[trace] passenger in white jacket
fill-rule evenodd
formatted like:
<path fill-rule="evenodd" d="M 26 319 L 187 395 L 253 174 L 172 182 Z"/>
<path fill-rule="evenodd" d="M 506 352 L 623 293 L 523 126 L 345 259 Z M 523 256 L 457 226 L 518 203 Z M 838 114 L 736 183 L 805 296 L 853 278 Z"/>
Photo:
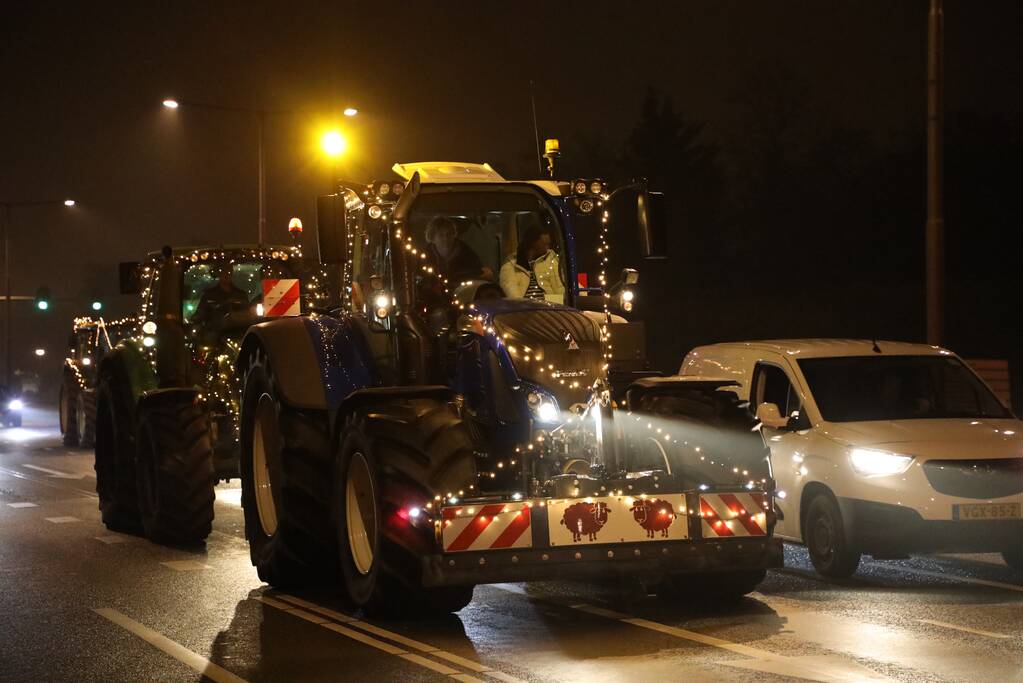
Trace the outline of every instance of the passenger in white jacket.
<path fill-rule="evenodd" d="M 534 225 L 527 229 L 520 240 L 516 255 L 505 262 L 500 271 L 500 284 L 506 296 L 510 298 L 529 298 L 563 304 L 565 287 L 560 271 L 560 260 L 558 254 L 550 248 L 551 244 L 550 227 Z"/>

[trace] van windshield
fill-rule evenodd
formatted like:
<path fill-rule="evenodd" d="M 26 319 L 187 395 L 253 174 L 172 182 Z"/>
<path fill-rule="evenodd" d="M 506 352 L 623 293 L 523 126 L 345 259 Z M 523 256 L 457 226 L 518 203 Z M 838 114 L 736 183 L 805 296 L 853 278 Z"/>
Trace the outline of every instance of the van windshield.
<path fill-rule="evenodd" d="M 824 420 L 834 422 L 956 418 L 1007 418 L 1012 416 L 985 385 L 958 359 L 944 356 L 871 356 L 865 357 L 813 358 L 800 359 L 798 363 Z"/>

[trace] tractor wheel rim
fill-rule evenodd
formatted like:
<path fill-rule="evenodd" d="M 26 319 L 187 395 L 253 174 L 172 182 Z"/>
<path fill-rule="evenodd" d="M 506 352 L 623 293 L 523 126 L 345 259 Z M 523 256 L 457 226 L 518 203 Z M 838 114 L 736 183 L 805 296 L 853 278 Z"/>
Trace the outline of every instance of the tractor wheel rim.
<path fill-rule="evenodd" d="M 375 553 L 374 549 L 376 533 L 376 510 L 375 493 L 367 461 L 361 453 L 355 452 L 351 457 L 347 473 L 345 495 L 345 514 L 349 549 L 356 569 L 364 576 L 372 569 Z"/>
<path fill-rule="evenodd" d="M 253 478 L 254 494 L 260 525 L 264 534 L 269 537 L 273 536 L 277 529 L 278 521 L 267 457 L 267 446 L 264 434 L 264 425 L 267 420 L 272 419 L 273 406 L 270 397 L 265 394 L 259 401 L 254 427 L 253 442 Z"/>

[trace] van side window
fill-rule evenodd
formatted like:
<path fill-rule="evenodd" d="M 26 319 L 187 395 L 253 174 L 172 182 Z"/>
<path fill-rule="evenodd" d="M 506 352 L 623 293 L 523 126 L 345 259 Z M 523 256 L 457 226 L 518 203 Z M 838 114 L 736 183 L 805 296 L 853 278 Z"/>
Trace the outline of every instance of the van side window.
<path fill-rule="evenodd" d="M 754 374 L 751 410 L 755 413 L 757 407 L 763 403 L 774 403 L 782 414 L 786 416 L 791 416 L 793 412 L 801 410 L 799 397 L 785 372 L 777 366 L 766 364 L 757 364 Z"/>

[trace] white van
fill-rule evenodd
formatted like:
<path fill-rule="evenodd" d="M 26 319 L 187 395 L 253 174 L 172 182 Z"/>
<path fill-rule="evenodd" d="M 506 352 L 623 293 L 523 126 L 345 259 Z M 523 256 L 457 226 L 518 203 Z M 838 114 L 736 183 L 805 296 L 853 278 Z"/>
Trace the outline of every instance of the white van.
<path fill-rule="evenodd" d="M 1008 565 L 1023 572 L 1023 425 L 961 359 L 946 349 L 925 345 L 879 341 L 808 339 L 714 344 L 693 349 L 684 359 L 679 374 L 733 378 L 740 383 L 737 392 L 760 421 L 769 446 L 780 514 L 776 534 L 787 540 L 806 544 L 814 566 L 823 575 L 838 577 L 854 574 L 863 552 L 878 558 L 900 558 L 915 552 L 1001 552 Z"/>

